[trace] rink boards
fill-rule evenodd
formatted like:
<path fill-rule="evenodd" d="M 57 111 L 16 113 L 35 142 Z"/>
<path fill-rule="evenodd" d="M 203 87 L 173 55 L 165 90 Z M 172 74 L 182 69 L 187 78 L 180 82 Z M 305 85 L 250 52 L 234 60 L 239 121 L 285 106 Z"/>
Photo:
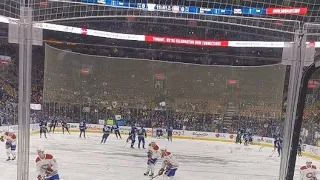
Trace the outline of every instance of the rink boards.
<path fill-rule="evenodd" d="M 234 143 L 236 138 L 236 134 L 222 133 L 207 132 L 197 131 L 177 130 L 173 130 L 173 137 L 181 139 L 200 140 L 215 141 L 230 142 Z M 320 160 L 320 147 L 304 144 L 302 148 L 303 154 L 308 157 L 314 158 Z M 253 139 L 254 144 L 265 147 L 273 147 L 273 138 L 254 136 Z M 103 125 L 99 124 L 87 124 L 87 132 L 94 133 L 102 133 Z M 12 129 L 16 134 L 18 131 L 18 125 L 14 125 L 10 126 L 0 126 L 0 134 L 8 129 Z M 39 124 L 30 124 L 30 135 L 33 135 L 39 133 Z M 68 123 L 71 132 L 79 132 L 79 123 Z M 129 134 L 131 127 L 126 126 L 119 127 L 121 134 Z M 156 129 L 150 128 L 145 128 L 148 136 L 155 136 L 156 132 Z M 61 128 L 60 123 L 55 132 L 62 132 Z M 164 135 L 166 135 L 165 130 L 163 128 Z"/>

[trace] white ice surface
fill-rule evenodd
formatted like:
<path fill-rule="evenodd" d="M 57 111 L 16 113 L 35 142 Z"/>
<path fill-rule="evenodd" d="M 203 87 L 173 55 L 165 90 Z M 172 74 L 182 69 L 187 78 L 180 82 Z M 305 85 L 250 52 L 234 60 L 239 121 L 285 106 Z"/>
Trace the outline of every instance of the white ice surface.
<path fill-rule="evenodd" d="M 37 176 L 35 167 L 36 151 L 37 147 L 44 147 L 46 151 L 54 156 L 59 164 L 59 172 L 61 180 L 144 180 L 151 179 L 142 175 L 146 170 L 147 163 L 146 150 L 138 149 L 136 142 L 135 149 L 131 149 L 129 144 L 124 148 L 126 136 L 121 140 L 117 140 L 113 134 L 109 138 L 106 144 L 100 144 L 100 140 L 101 134 L 87 134 L 87 139 L 79 138 L 78 133 L 66 134 L 57 133 L 51 134 L 52 138 L 44 139 L 40 139 L 38 135 L 31 136 L 30 161 L 30 180 L 34 180 Z M 251 146 L 247 147 L 231 143 L 193 140 L 184 140 L 174 139 L 172 143 L 162 139 L 156 139 L 156 141 L 160 146 L 164 146 L 178 158 L 180 166 L 176 174 L 176 180 L 278 180 L 280 161 L 276 153 L 270 158 L 273 149 L 264 147 L 259 152 L 260 146 Z M 15 180 L 17 176 L 17 166 L 16 162 L 5 162 L 6 156 L 5 154 L 4 143 L 0 149 L 0 180 Z M 295 179 L 298 179 L 299 172 L 298 168 L 305 164 L 306 158 L 302 158 L 298 157 L 295 175 Z M 161 162 L 160 160 L 156 166 L 156 173 L 160 169 Z M 148 142 L 155 139 L 147 137 L 146 148 Z M 314 160 L 314 164 L 319 166 L 319 161 Z M 162 176 L 161 178 L 155 178 L 155 180 L 163 180 Z"/>

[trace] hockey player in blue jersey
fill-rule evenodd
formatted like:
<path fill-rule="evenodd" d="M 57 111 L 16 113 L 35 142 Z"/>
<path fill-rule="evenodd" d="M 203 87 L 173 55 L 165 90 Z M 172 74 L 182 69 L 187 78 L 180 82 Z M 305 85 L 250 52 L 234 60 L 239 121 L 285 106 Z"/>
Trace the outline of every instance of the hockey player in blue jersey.
<path fill-rule="evenodd" d="M 46 134 L 48 130 L 47 129 L 47 122 L 42 120 L 39 122 L 40 132 L 40 138 L 42 138 L 42 134 L 44 134 L 45 138 L 47 138 Z"/>
<path fill-rule="evenodd" d="M 131 148 L 134 148 L 135 138 L 136 140 L 136 134 L 137 128 L 134 126 L 132 126 L 131 129 L 130 133 L 129 131 L 129 136 L 127 140 L 127 143 L 130 139 L 131 141 Z"/>
<path fill-rule="evenodd" d="M 159 127 L 156 131 L 156 136 L 158 139 L 163 136 L 163 132 L 162 128 Z"/>
<path fill-rule="evenodd" d="M 112 130 L 113 130 L 118 140 L 119 136 L 121 140 L 122 138 L 120 134 L 119 126 L 116 124 L 112 126 Z"/>
<path fill-rule="evenodd" d="M 168 127 L 166 131 L 167 131 L 167 137 L 168 141 L 171 141 L 172 142 L 173 128 L 174 127 L 169 126 L 171 127 Z"/>
<path fill-rule="evenodd" d="M 49 128 L 50 128 L 49 131 L 50 133 L 52 131 L 54 133 L 56 127 L 58 123 L 59 122 L 55 119 L 53 120 L 51 120 Z"/>
<path fill-rule="evenodd" d="M 281 155 L 282 147 L 282 143 L 283 141 L 280 135 L 278 133 L 277 138 L 276 137 L 274 142 L 275 146 L 276 150 L 277 148 L 278 153 L 278 157 L 282 156 Z"/>
<path fill-rule="evenodd" d="M 146 130 L 141 126 L 141 129 L 138 130 L 138 148 L 140 148 L 140 145 L 142 141 L 142 146 L 144 150 L 145 148 L 145 138 L 147 138 Z"/>
<path fill-rule="evenodd" d="M 84 138 L 86 138 L 85 133 L 86 129 L 87 129 L 86 125 L 86 121 L 84 120 L 80 122 L 79 125 L 80 135 L 79 136 L 81 139 L 82 133 L 84 134 Z"/>
<path fill-rule="evenodd" d="M 276 146 L 278 153 L 278 157 L 280 157 L 282 150 L 282 145 L 283 141 L 281 137 L 279 136 L 278 140 L 276 142 Z"/>
<path fill-rule="evenodd" d="M 105 143 L 107 139 L 110 134 L 111 130 L 110 126 L 106 125 L 105 125 L 103 129 L 103 134 L 102 138 L 101 143 Z"/>
<path fill-rule="evenodd" d="M 274 152 L 277 148 L 277 142 L 279 141 L 280 135 L 278 134 L 276 134 L 273 136 L 274 140 Z"/>

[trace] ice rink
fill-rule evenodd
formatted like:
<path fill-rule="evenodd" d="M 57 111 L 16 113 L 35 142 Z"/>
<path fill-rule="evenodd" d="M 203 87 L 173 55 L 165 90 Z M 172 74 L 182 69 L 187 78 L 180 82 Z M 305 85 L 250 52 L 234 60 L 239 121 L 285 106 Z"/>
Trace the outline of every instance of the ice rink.
<path fill-rule="evenodd" d="M 78 133 L 66 134 L 56 133 L 45 139 L 40 139 L 38 135 L 31 136 L 30 165 L 30 180 L 36 179 L 37 175 L 35 166 L 36 152 L 37 147 L 44 147 L 47 153 L 52 154 L 57 160 L 59 164 L 59 172 L 61 180 L 104 180 L 108 179 L 119 180 L 148 180 L 151 178 L 142 175 L 146 171 L 147 151 L 143 149 L 131 149 L 129 144 L 124 148 L 126 136 L 121 140 L 117 140 L 113 134 L 109 138 L 106 144 L 100 144 L 100 140 L 101 134 L 87 134 L 87 139 L 79 139 Z M 272 149 L 265 147 L 259 151 L 260 146 L 251 146 L 247 147 L 231 143 L 208 141 L 174 139 L 172 143 L 162 139 L 147 138 L 147 143 L 154 139 L 161 146 L 166 146 L 168 150 L 178 159 L 180 166 L 176 174 L 176 180 L 274 180 L 278 179 L 278 172 L 280 161 L 276 153 L 271 157 Z M 5 162 L 6 157 L 3 143 L 0 152 L 0 180 L 16 180 L 17 166 L 16 162 Z M 306 158 L 298 158 L 296 169 L 305 164 Z M 160 160 L 156 166 L 156 173 L 160 169 L 161 162 Z M 295 179 L 298 179 L 299 172 L 297 169 Z M 320 165 L 318 161 L 314 160 L 315 165 Z M 164 178 L 160 177 L 154 180 L 159 180 Z"/>

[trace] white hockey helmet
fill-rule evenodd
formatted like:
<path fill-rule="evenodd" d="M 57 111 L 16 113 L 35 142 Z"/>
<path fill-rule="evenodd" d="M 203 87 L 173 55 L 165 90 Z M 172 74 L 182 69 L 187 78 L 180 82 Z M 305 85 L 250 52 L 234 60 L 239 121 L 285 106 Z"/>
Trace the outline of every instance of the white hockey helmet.
<path fill-rule="evenodd" d="M 308 159 L 307 159 L 306 163 L 312 163 L 312 159 L 310 158 Z"/>
<path fill-rule="evenodd" d="M 9 133 L 13 133 L 13 129 L 10 128 L 8 131 Z"/>
<path fill-rule="evenodd" d="M 44 153 L 45 151 L 46 150 L 42 147 L 38 147 L 37 150 L 38 154 L 40 152 Z"/>
<path fill-rule="evenodd" d="M 162 147 L 161 146 L 160 151 L 167 151 L 167 148 L 166 147 Z"/>

